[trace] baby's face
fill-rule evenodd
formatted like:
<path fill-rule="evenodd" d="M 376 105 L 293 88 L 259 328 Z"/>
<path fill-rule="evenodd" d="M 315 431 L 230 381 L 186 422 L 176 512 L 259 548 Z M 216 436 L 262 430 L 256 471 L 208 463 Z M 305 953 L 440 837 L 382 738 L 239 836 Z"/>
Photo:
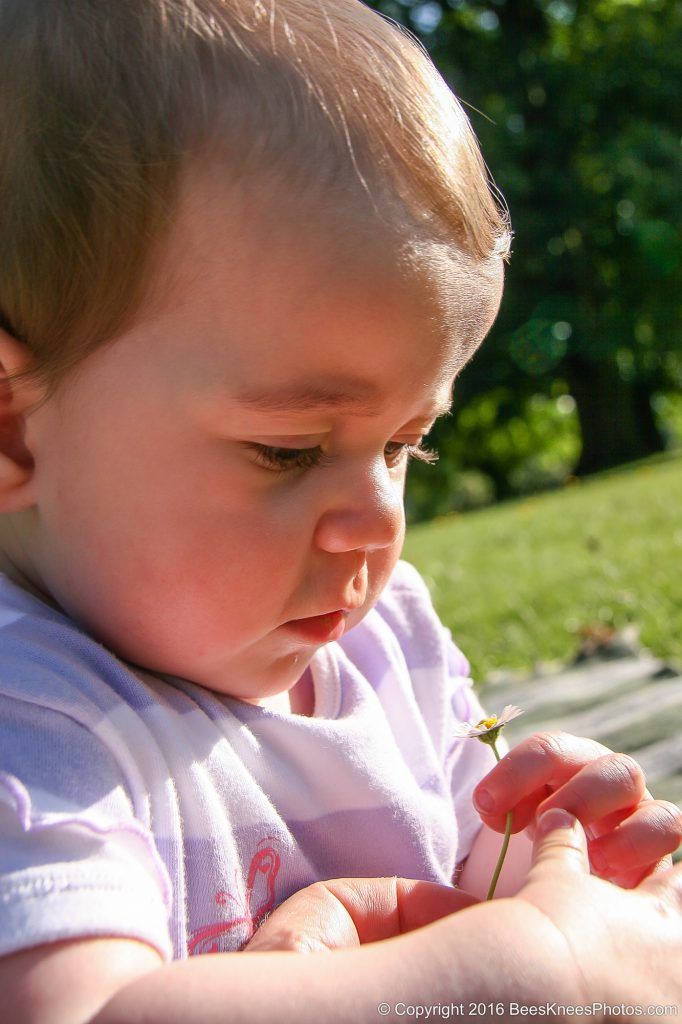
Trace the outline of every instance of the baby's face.
<path fill-rule="evenodd" d="M 298 232 L 197 190 L 185 203 L 159 279 L 163 286 L 130 331 L 83 363 L 58 394 L 32 416 L 28 426 L 35 445 L 37 510 L 32 555 L 38 584 L 98 639 L 124 658 L 150 670 L 177 675 L 241 699 L 258 702 L 295 684 L 317 649 L 358 623 L 378 599 L 398 558 L 404 535 L 403 494 L 408 447 L 417 445 L 449 405 L 452 381 L 462 362 L 462 339 L 445 326 L 433 291 L 377 249 L 353 260 L 339 259 L 323 236 L 303 225 Z M 501 271 L 497 267 L 479 287 L 469 279 L 449 283 L 468 291 L 476 308 L 475 342 L 485 333 L 499 302 Z"/>

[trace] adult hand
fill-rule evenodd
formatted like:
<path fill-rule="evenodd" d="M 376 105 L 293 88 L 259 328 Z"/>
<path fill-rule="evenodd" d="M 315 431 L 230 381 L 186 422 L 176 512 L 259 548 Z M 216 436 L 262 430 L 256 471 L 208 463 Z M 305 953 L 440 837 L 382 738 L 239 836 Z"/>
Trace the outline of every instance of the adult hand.
<path fill-rule="evenodd" d="M 544 923 L 551 922 L 573 964 L 576 982 L 575 1001 L 587 1004 L 599 999 L 615 1007 L 621 1005 L 671 1007 L 667 1015 L 657 1010 L 650 1016 L 673 1021 L 682 1008 L 682 975 L 678 967 L 682 959 L 682 864 L 647 878 L 627 893 L 610 883 L 590 875 L 586 835 L 575 818 L 560 809 L 554 809 L 539 818 L 534 839 L 534 861 L 525 884 L 514 898 L 496 905 L 507 904 L 523 917 L 523 905 L 535 907 L 541 912 Z M 533 942 L 531 930 L 526 941 Z M 548 962 L 547 966 L 551 976 L 552 964 Z"/>

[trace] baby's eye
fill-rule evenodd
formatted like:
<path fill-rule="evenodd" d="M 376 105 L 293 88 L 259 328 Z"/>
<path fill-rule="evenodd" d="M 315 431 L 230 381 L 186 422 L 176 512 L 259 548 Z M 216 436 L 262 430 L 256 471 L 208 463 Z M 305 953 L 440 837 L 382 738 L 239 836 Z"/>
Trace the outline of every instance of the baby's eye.
<path fill-rule="evenodd" d="M 264 468 L 276 472 L 285 472 L 294 470 L 307 469 L 328 465 L 330 460 L 320 446 L 302 449 L 278 447 L 249 442 L 245 442 L 245 447 L 255 455 L 255 462 Z M 419 444 L 413 444 L 402 442 L 389 442 L 384 449 L 384 456 L 388 467 L 397 466 L 404 458 L 415 459 L 430 463 L 437 461 L 438 455 Z"/>
<path fill-rule="evenodd" d="M 384 447 L 384 452 L 387 464 L 390 466 L 396 465 L 405 457 L 429 463 L 435 463 L 438 459 L 438 454 L 426 448 L 420 443 L 416 444 L 412 444 L 400 442 L 390 442 Z"/>
<path fill-rule="evenodd" d="M 327 459 L 320 446 L 302 449 L 276 447 L 252 442 L 247 442 L 246 447 L 255 454 L 257 463 L 267 469 L 277 472 L 298 469 L 305 469 L 326 464 Z"/>

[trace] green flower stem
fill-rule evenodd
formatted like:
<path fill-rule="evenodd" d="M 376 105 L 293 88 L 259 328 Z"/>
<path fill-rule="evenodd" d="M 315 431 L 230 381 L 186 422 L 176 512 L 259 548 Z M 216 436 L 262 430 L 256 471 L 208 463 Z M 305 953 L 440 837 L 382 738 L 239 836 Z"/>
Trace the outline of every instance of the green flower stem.
<path fill-rule="evenodd" d="M 512 812 L 507 813 L 505 832 L 502 847 L 500 853 L 490 885 L 486 900 L 492 900 L 506 854 L 510 839 L 512 823 Z M 500 761 L 500 756 L 497 750 L 495 739 L 491 741 L 490 745 L 498 762 Z"/>

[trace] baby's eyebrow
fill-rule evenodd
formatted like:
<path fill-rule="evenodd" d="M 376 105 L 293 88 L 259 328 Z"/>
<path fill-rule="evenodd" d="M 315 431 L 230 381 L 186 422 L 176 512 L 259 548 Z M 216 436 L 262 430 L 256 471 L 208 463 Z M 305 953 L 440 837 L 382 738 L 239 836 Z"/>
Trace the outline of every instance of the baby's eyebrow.
<path fill-rule="evenodd" d="M 330 382 L 295 382 L 268 388 L 249 388 L 238 391 L 234 396 L 237 402 L 257 411 L 290 412 L 315 411 L 326 409 L 347 409 L 358 413 L 376 410 L 383 397 L 379 388 L 363 379 L 345 378 Z"/>
<path fill-rule="evenodd" d="M 358 415 L 371 415 L 380 409 L 386 396 L 377 386 L 363 379 L 345 377 L 338 378 L 333 382 L 307 382 L 279 385 L 273 388 L 249 388 L 238 391 L 233 397 L 237 402 L 255 411 L 292 413 L 338 409 L 348 410 Z M 432 413 L 436 418 L 450 411 L 450 400 L 443 400 L 432 406 Z"/>

